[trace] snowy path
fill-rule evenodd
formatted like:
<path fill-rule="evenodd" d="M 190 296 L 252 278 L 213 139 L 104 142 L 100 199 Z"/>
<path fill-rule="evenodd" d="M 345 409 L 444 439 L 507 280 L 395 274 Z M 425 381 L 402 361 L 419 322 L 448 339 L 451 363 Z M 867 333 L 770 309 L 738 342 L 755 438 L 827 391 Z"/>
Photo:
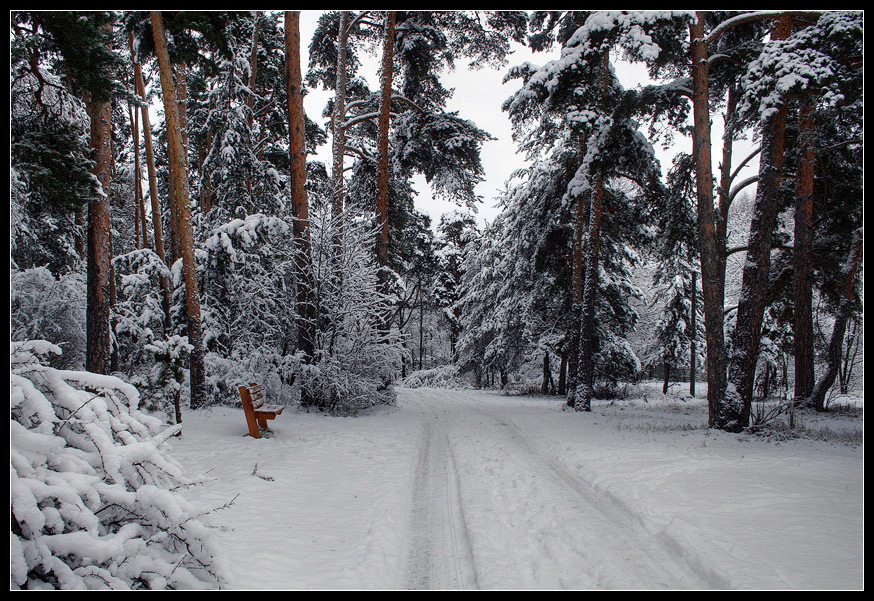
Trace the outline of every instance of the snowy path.
<path fill-rule="evenodd" d="M 701 406 L 655 407 L 638 403 L 596 406 L 591 415 L 568 413 L 556 399 L 501 396 L 486 392 L 400 388 L 398 406 L 351 419 L 288 411 L 272 423 L 273 437 L 257 440 L 247 437 L 241 409 L 221 408 L 187 414 L 185 433 L 171 451 L 191 475 L 205 474 L 204 483 L 190 491 L 191 500 L 211 508 L 229 505 L 207 517 L 222 529 L 219 536 L 228 556 L 228 588 L 245 589 L 691 589 L 857 588 L 862 586 L 862 447 L 802 441 L 777 444 L 708 431 Z"/>
<path fill-rule="evenodd" d="M 425 428 L 416 490 L 426 492 L 415 496 L 412 531 L 414 543 L 410 584 L 412 588 L 473 588 L 480 585 L 477 575 L 479 571 L 485 588 L 651 588 L 715 587 L 723 584 L 702 579 L 677 554 L 664 547 L 643 528 L 635 516 L 606 498 L 544 453 L 537 450 L 518 427 L 509 423 L 499 409 L 472 401 L 466 392 L 433 391 L 408 391 L 406 406 L 421 412 Z M 455 453 L 473 460 L 465 462 L 463 478 L 459 479 Z M 423 566 L 423 557 L 435 560 Z M 508 574 L 513 574 L 515 582 L 507 582 Z M 421 545 L 424 538 L 430 538 L 429 544 Z"/>

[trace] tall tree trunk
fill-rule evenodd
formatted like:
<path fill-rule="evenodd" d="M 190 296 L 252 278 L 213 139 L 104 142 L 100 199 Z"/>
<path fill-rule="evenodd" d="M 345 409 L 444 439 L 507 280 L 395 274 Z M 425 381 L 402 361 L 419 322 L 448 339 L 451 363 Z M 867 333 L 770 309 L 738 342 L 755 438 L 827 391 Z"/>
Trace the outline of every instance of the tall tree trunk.
<path fill-rule="evenodd" d="M 818 411 L 825 411 L 825 395 L 833 384 L 840 368 L 841 350 L 848 320 L 852 310 L 855 278 L 861 263 L 863 247 L 863 231 L 861 227 L 855 231 L 849 255 L 842 270 L 843 286 L 841 293 L 841 300 L 834 324 L 828 351 L 828 363 L 825 371 L 820 377 L 816 383 L 807 402 Z"/>
<path fill-rule="evenodd" d="M 731 386 L 727 388 L 717 427 L 729 431 L 739 431 L 748 425 L 754 390 L 755 375 L 761 339 L 761 329 L 766 302 L 770 264 L 770 255 L 778 208 L 778 196 L 784 153 L 784 138 L 787 110 L 783 103 L 768 119 L 763 127 L 759 178 L 744 267 L 741 293 L 738 304 L 735 330 L 733 335 L 728 377 Z M 791 33 L 792 16 L 783 16 L 778 19 L 771 36 L 776 40 L 785 39 Z"/>
<path fill-rule="evenodd" d="M 692 272 L 690 320 L 690 396 L 694 398 L 696 391 L 696 379 L 697 347 L 697 272 L 693 268 Z"/>
<path fill-rule="evenodd" d="M 379 288 L 387 303 L 390 283 L 388 260 L 388 248 L 389 230 L 388 215 L 389 193 L 389 135 L 393 73 L 394 44 L 396 11 L 388 11 L 384 27 L 383 53 L 380 74 L 381 91 L 379 108 L 377 144 L 377 184 L 376 217 L 379 228 L 376 245 L 376 252 L 379 271 Z M 385 315 L 379 317 L 380 330 L 388 331 L 388 316 L 391 308 L 387 306 L 383 308 Z"/>
<path fill-rule="evenodd" d="M 705 41 L 704 12 L 698 11 L 696 22 L 690 23 L 690 49 L 693 90 L 693 154 L 695 158 L 696 188 L 704 315 L 706 337 L 709 423 L 711 427 L 715 426 L 726 387 L 726 353 L 723 324 L 725 240 L 719 235 L 720 225 L 714 206 L 709 97 L 709 74 L 708 49 Z"/>
<path fill-rule="evenodd" d="M 211 210 L 211 198 L 212 192 L 210 178 L 202 176 L 198 200 L 201 213 L 205 215 Z M 205 139 L 199 157 L 199 171 L 203 176 L 203 166 L 208 156 L 213 145 L 214 135 L 214 127 L 209 127 L 206 132 Z M 215 108 L 215 101 L 213 95 L 209 93 L 209 111 L 212 112 Z M 210 91 L 213 87 L 213 83 L 210 83 Z"/>
<path fill-rule="evenodd" d="M 588 221 L 587 203 L 584 203 L 582 198 L 578 198 L 574 207 L 573 224 L 573 234 L 571 258 L 571 299 L 572 303 L 570 323 L 570 333 L 568 337 L 567 366 L 566 405 L 572 408 L 575 404 L 577 391 L 576 386 L 578 372 L 580 321 L 582 310 L 584 271 L 585 267 L 583 259 L 583 233 Z M 584 160 L 586 149 L 585 138 L 579 143 L 580 163 Z"/>
<path fill-rule="evenodd" d="M 135 55 L 133 34 L 131 32 L 129 39 L 133 64 L 136 91 L 143 103 L 141 110 L 144 140 L 152 217 L 152 225 L 155 251 L 162 262 L 167 263 L 164 246 L 163 221 L 163 213 L 157 189 L 157 180 L 154 151 L 148 104 L 141 66 Z M 169 278 L 162 276 L 159 279 L 159 284 L 162 290 L 162 306 L 165 316 L 164 321 L 165 331 L 169 332 L 170 326 L 170 304 L 171 300 Z"/>
<path fill-rule="evenodd" d="M 335 261 L 339 270 L 340 253 L 342 248 L 343 226 L 342 221 L 345 202 L 344 156 L 345 150 L 345 121 L 346 105 L 345 100 L 347 81 L 347 47 L 348 41 L 349 11 L 340 11 L 336 75 L 336 87 L 332 120 L 332 132 L 333 136 L 332 145 L 332 212 L 336 230 L 334 238 Z"/>
<path fill-rule="evenodd" d="M 248 108 L 247 122 L 250 132 L 254 124 L 254 94 L 257 71 L 257 61 L 261 11 L 256 11 L 254 18 L 252 39 L 250 57 L 250 74 L 248 84 L 249 89 L 252 93 L 248 96 L 246 101 Z M 289 22 L 286 17 L 286 24 Z"/>
<path fill-rule="evenodd" d="M 600 233 L 603 210 L 604 182 L 600 173 L 596 178 L 591 197 L 588 233 L 585 256 L 585 276 L 580 324 L 578 367 L 574 408 L 577 411 L 590 411 L 594 382 L 594 333 L 595 325 L 594 318 L 598 281 L 598 269 L 600 245 Z"/>
<path fill-rule="evenodd" d="M 815 149 L 815 119 L 811 100 L 806 98 L 801 101 L 798 120 L 799 124 L 799 140 L 802 150 L 801 160 L 797 170 L 796 181 L 795 214 L 793 251 L 794 271 L 793 285 L 794 307 L 794 356 L 795 374 L 794 395 L 795 399 L 805 399 L 810 396 L 815 382 L 814 365 L 812 304 L 812 271 L 811 260 L 813 196 Z"/>
<path fill-rule="evenodd" d="M 87 258 L 86 354 L 86 371 L 105 374 L 110 373 L 111 349 L 110 316 L 111 310 L 111 232 L 109 200 L 109 189 L 112 171 L 111 138 L 111 99 L 91 99 L 87 106 L 91 124 L 90 145 L 95 166 L 93 172 L 100 184 L 100 191 L 88 201 L 86 254 Z"/>
<path fill-rule="evenodd" d="M 422 285 L 422 277 L 420 272 L 419 277 L 418 290 L 419 312 L 419 346 L 418 369 L 423 370 L 424 342 L 424 297 Z"/>
<path fill-rule="evenodd" d="M 158 60 L 168 139 L 168 145 L 171 149 L 171 179 L 175 182 L 180 253 L 183 261 L 182 272 L 186 290 L 186 308 L 188 327 L 188 341 L 192 346 L 189 368 L 191 403 L 191 408 L 201 408 L 206 401 L 203 339 L 202 341 L 200 308 L 197 275 L 194 259 L 194 246 L 189 205 L 189 194 L 187 176 L 187 162 L 181 127 L 182 123 L 179 116 L 181 107 L 177 102 L 176 91 L 167 46 L 167 39 L 160 11 L 150 11 L 156 54 Z"/>
<path fill-rule="evenodd" d="M 139 114 L 132 105 L 129 110 L 130 116 L 134 150 L 134 171 L 136 220 L 137 237 L 141 242 L 140 248 L 145 248 L 149 247 L 149 242 L 147 230 L 147 221 L 145 215 L 144 195 L 142 186 L 141 171 L 141 165 L 139 141 Z"/>
<path fill-rule="evenodd" d="M 605 190 L 604 176 L 599 172 L 595 177 L 590 197 L 588 232 L 584 261 L 582 308 L 580 320 L 579 350 L 574 410 L 579 411 L 590 411 L 595 376 L 594 351 L 595 320 L 594 319 L 598 282 L 601 225 Z M 610 76 L 609 53 L 604 51 L 601 60 L 600 86 L 602 95 L 606 96 L 608 81 Z"/>
<path fill-rule="evenodd" d="M 306 362 L 311 361 L 315 353 L 315 325 L 313 293 L 311 248 L 306 180 L 305 116 L 303 104 L 303 95 L 300 56 L 300 46 L 299 11 L 285 11 L 286 50 L 286 64 L 288 72 L 288 100 L 292 210 L 294 218 L 293 229 L 295 248 L 295 260 L 297 275 L 298 348 L 304 353 Z M 305 405 L 309 400 L 302 398 Z"/>

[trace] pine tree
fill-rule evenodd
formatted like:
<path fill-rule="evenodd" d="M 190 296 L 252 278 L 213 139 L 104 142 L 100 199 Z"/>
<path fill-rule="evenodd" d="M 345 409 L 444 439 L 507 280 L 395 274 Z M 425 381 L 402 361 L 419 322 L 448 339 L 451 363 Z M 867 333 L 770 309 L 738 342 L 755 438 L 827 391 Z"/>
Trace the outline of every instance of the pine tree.
<path fill-rule="evenodd" d="M 176 192 L 178 224 L 180 239 L 180 248 L 182 255 L 186 302 L 186 315 L 188 326 L 188 341 L 192 348 L 190 362 L 191 408 L 199 408 L 206 403 L 205 392 L 204 353 L 200 318 L 200 302 L 194 260 L 194 244 L 188 200 L 187 155 L 182 140 L 181 126 L 179 122 L 174 80 L 171 68 L 162 16 L 159 11 L 151 11 L 150 16 L 152 23 L 156 54 L 158 59 L 171 160 L 171 176 Z"/>
<path fill-rule="evenodd" d="M 298 347 L 304 354 L 308 362 L 315 354 L 315 320 L 313 299 L 312 264 L 309 217 L 309 206 L 306 188 L 305 115 L 303 109 L 303 100 L 300 57 L 299 12 L 285 12 L 286 41 L 286 60 L 288 75 L 289 149 L 291 169 L 291 191 L 294 222 L 293 227 L 296 249 L 297 281 Z"/>
<path fill-rule="evenodd" d="M 645 191 L 658 176 L 651 149 L 635 132 L 636 126 L 632 120 L 639 97 L 634 93 L 626 94 L 616 81 L 606 55 L 612 40 L 604 37 L 597 24 L 599 20 L 583 15 L 572 15 L 562 22 L 569 25 L 562 33 L 562 56 L 540 68 L 522 67 L 511 72 L 511 77 L 523 78 L 523 88 L 504 104 L 515 124 L 519 135 L 528 134 L 521 142 L 530 153 L 559 141 L 576 151 L 576 169 L 564 192 L 564 203 L 574 207 L 574 236 L 576 240 L 572 257 L 572 295 L 580 318 L 578 342 L 571 337 L 571 353 L 579 358 L 569 362 L 578 377 L 568 391 L 568 403 L 583 411 L 589 410 L 595 376 L 595 312 L 598 281 L 604 260 L 601 256 L 602 220 L 608 197 L 626 197 L 614 184 L 608 193 L 607 187 L 613 178 L 629 180 Z M 605 347 L 599 353 L 609 357 L 610 351 Z M 534 124 L 528 132 L 523 127 Z"/>

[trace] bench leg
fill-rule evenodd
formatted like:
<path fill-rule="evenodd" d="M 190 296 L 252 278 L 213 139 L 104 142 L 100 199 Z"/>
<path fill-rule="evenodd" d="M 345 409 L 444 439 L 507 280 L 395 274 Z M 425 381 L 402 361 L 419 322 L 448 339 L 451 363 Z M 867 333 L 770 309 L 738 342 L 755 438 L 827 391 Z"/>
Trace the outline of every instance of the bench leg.
<path fill-rule="evenodd" d="M 267 419 L 262 417 L 258 417 L 257 419 L 258 425 L 262 428 L 268 428 Z"/>
<path fill-rule="evenodd" d="M 247 415 L 247 423 L 250 435 L 255 438 L 261 438 L 260 430 L 259 429 L 258 424 L 254 418 L 250 418 L 249 419 Z"/>

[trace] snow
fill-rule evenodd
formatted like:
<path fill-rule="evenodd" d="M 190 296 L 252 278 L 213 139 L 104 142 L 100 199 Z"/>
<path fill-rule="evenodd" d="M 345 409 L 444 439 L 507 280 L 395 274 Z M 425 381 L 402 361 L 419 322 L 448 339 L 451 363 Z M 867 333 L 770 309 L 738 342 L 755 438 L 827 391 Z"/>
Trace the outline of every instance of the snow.
<path fill-rule="evenodd" d="M 348 419 L 289 410 L 270 422 L 271 434 L 259 440 L 248 437 L 242 409 L 221 407 L 185 413 L 183 437 L 171 441 L 173 456 L 199 484 L 184 493 L 193 504 L 214 510 L 200 519 L 219 528 L 217 546 L 228 553 L 226 586 L 235 589 L 854 589 L 863 588 L 863 469 L 862 418 L 828 416 L 827 430 L 819 415 L 804 415 L 807 436 L 731 434 L 706 428 L 706 401 L 660 392 L 655 382 L 628 401 L 594 401 L 591 414 L 564 410 L 564 401 L 554 397 L 510 396 L 488 391 L 399 388 L 396 407 L 381 407 Z"/>

